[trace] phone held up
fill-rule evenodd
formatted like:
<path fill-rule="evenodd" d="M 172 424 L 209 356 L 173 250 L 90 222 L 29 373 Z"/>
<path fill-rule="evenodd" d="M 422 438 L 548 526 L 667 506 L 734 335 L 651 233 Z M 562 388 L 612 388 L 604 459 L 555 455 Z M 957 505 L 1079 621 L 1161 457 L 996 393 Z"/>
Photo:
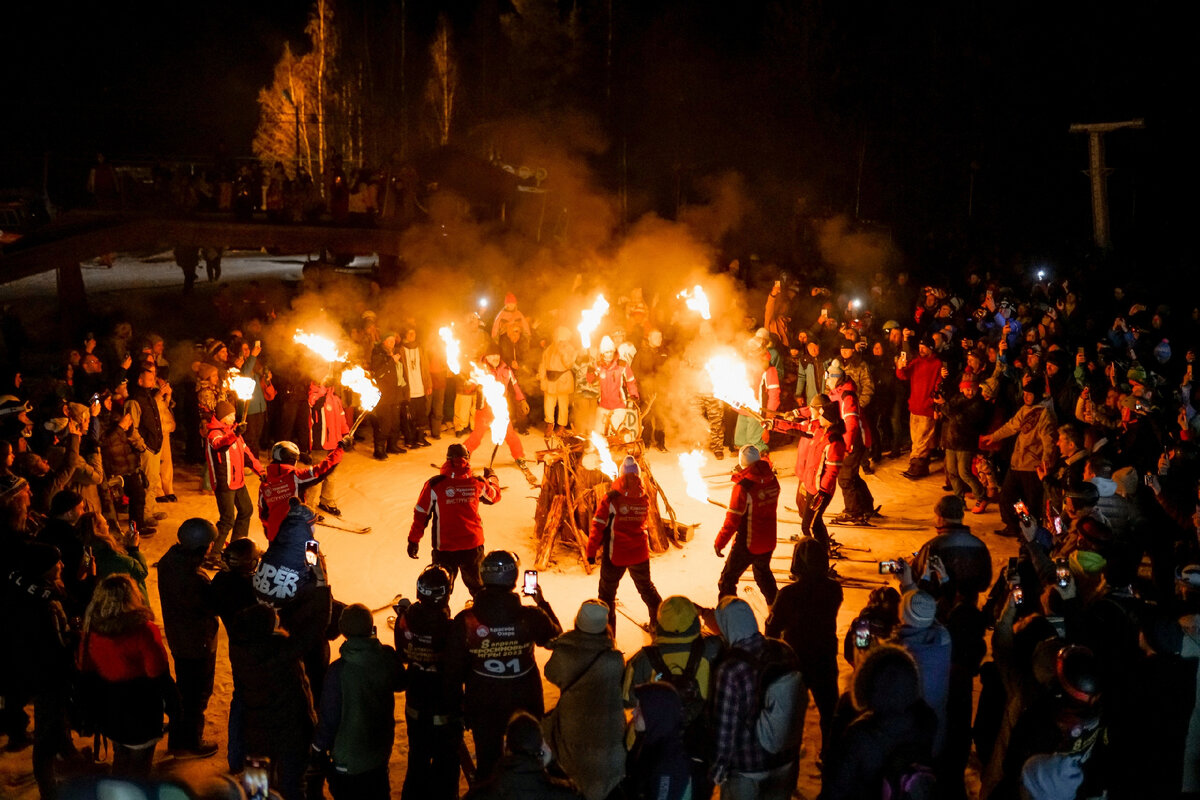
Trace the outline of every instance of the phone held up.
<path fill-rule="evenodd" d="M 524 575 L 522 593 L 526 596 L 536 596 L 538 591 L 538 572 L 535 570 L 525 570 Z"/>
<path fill-rule="evenodd" d="M 317 564 L 319 552 L 319 543 L 315 540 L 308 540 L 305 544 L 305 557 L 306 561 L 309 566 L 314 566 Z"/>

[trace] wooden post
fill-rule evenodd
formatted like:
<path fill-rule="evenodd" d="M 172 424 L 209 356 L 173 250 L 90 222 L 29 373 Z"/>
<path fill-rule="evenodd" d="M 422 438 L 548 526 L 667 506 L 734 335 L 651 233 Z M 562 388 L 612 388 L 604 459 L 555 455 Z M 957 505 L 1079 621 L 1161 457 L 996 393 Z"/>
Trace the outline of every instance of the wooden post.
<path fill-rule="evenodd" d="M 1072 133 L 1088 133 L 1089 167 L 1084 173 L 1090 177 L 1094 243 L 1098 249 L 1107 250 L 1111 247 L 1107 193 L 1107 176 L 1112 171 L 1105 166 L 1103 134 L 1125 128 L 1144 129 L 1144 120 L 1136 119 L 1122 122 L 1102 123 L 1072 124 L 1068 130 Z"/>

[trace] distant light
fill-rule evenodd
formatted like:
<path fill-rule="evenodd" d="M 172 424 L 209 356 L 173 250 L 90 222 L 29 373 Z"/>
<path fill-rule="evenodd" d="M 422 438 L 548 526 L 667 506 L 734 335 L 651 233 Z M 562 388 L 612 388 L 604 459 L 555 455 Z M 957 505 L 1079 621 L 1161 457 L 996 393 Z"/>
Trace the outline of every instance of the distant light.
<path fill-rule="evenodd" d="M 857 309 L 861 307 L 861 300 L 857 298 L 852 300 L 851 304 L 853 308 Z"/>
<path fill-rule="evenodd" d="M 482 309 L 486 309 L 488 305 L 488 301 L 486 297 L 481 297 L 479 300 L 479 307 Z"/>
<path fill-rule="evenodd" d="M 1037 278 L 1039 281 L 1044 280 L 1045 276 L 1045 270 L 1038 270 L 1037 273 Z"/>

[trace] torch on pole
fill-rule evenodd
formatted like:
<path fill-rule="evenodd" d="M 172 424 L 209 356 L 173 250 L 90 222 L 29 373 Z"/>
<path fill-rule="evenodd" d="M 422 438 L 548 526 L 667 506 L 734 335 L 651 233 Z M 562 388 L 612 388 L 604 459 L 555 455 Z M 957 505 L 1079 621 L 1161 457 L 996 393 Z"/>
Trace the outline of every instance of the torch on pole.
<path fill-rule="evenodd" d="M 351 427 L 348 435 L 353 437 L 360 425 L 371 412 L 369 411 L 363 411 L 358 417 Z"/>
<path fill-rule="evenodd" d="M 488 463 L 488 468 L 491 468 L 493 464 L 498 451 L 499 443 L 495 443 L 491 456 Z"/>

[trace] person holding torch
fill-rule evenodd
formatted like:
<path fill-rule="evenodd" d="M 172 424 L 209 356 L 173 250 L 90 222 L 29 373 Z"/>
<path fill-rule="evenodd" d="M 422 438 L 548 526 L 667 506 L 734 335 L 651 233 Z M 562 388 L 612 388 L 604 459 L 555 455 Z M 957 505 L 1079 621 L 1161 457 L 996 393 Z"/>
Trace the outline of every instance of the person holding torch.
<path fill-rule="evenodd" d="M 246 446 L 241 434 L 246 430 L 246 422 L 235 423 L 236 411 L 233 405 L 224 399 L 217 402 L 214 414 L 207 424 L 205 435 L 206 443 L 206 456 L 209 478 L 216 497 L 219 514 L 216 540 L 209 556 L 209 561 L 219 565 L 218 558 L 231 534 L 234 540 L 247 538 L 254 507 L 245 480 L 245 470 L 248 466 L 256 475 L 263 476 L 263 470 L 258 460 Z"/>

